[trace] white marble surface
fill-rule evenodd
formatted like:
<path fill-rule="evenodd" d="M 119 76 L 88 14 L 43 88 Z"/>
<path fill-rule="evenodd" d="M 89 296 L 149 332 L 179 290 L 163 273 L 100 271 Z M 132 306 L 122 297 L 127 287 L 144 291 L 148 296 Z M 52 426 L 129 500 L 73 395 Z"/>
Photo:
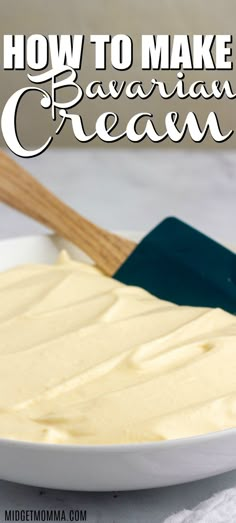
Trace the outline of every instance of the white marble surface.
<path fill-rule="evenodd" d="M 231 242 L 235 240 L 234 231 L 236 223 L 236 152 L 213 152 L 197 153 L 191 152 L 157 151 L 134 148 L 132 153 L 127 150 L 111 149 L 107 147 L 105 151 L 92 149 L 50 150 L 38 157 L 19 161 L 46 185 L 69 204 L 95 222 L 110 229 L 147 231 L 167 215 L 174 215 L 187 221 L 212 236 Z M 39 232 L 43 228 L 30 220 L 0 205 L 0 237 L 5 237 Z"/>
<path fill-rule="evenodd" d="M 99 224 L 111 229 L 147 231 L 163 218 L 171 214 L 186 220 L 206 233 L 227 243 L 236 244 L 236 152 L 188 152 L 148 151 L 137 149 L 130 151 L 112 150 L 106 147 L 106 150 L 52 150 L 35 159 L 19 161 L 59 196 L 82 213 Z M 191 507 L 218 490 L 236 485 L 236 471 L 218 477 L 182 486 L 138 492 L 122 493 L 78 493 L 53 491 L 0 482 L 0 522 L 4 521 L 4 510 L 8 508 L 17 509 L 59 508 L 68 510 L 78 508 L 87 510 L 87 522 L 96 523 L 161 523 L 166 516 L 185 507 Z M 0 238 L 42 232 L 41 226 L 0 204 Z"/>

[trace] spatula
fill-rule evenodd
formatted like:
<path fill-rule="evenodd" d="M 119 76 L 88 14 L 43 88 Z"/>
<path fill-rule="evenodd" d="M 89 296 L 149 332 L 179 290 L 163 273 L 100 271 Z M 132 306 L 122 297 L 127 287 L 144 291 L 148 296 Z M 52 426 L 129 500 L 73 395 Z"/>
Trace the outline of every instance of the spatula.
<path fill-rule="evenodd" d="M 0 151 L 0 199 L 12 207 L 37 220 L 50 228 L 82 249 L 106 274 L 114 277 L 123 283 L 141 286 L 153 294 L 163 299 L 177 303 L 198 306 L 221 307 L 232 313 L 236 313 L 236 255 L 186 224 L 174 218 L 166 219 L 144 238 L 138 246 L 134 243 L 104 230 L 95 225 L 74 211 L 55 196 L 14 161 L 4 153 Z"/>
<path fill-rule="evenodd" d="M 116 273 L 115 278 L 130 285 L 137 285 L 144 288 L 162 299 L 183 305 L 214 307 L 219 307 L 232 313 L 236 313 L 236 255 L 218 243 L 178 219 L 170 217 L 166 219 L 147 235 Z"/>
<path fill-rule="evenodd" d="M 111 233 L 99 227 L 87 220 L 64 203 L 48 190 L 10 157 L 2 151 L 0 151 L 0 200 L 17 210 L 36 220 L 45 225 L 64 238 L 70 241 L 80 248 L 108 275 L 112 276 L 129 255 L 135 247 L 135 243 Z"/>

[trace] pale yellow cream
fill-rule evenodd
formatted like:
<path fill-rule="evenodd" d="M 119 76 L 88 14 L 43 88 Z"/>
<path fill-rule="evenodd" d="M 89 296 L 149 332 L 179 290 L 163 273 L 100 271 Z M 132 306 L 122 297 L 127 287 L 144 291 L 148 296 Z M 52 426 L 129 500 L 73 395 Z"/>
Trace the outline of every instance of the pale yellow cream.
<path fill-rule="evenodd" d="M 159 300 L 140 288 L 129 287 L 103 275 L 93 267 L 72 261 L 64 253 L 56 265 L 28 265 L 0 274 L 0 437 L 23 440 L 57 443 L 90 444 L 103 444 L 154 441 L 189 436 L 236 426 L 236 318 L 220 309 L 213 310 L 178 306 Z"/>

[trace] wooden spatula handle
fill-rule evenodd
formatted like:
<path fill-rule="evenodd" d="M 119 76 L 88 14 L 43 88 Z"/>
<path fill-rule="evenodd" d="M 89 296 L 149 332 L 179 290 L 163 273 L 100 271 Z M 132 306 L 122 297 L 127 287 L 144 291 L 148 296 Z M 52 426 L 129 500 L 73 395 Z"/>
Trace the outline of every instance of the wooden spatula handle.
<path fill-rule="evenodd" d="M 63 237 L 69 240 L 79 247 L 108 275 L 113 275 L 135 247 L 134 243 L 111 233 L 97 226 L 81 216 L 55 196 L 6 154 L 0 150 L 0 200 L 50 228 Z"/>

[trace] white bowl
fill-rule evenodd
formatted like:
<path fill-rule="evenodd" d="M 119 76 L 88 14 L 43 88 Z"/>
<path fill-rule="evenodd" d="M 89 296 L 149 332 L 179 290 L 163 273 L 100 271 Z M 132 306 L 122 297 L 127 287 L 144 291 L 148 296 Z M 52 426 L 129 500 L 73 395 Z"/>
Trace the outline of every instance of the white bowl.
<path fill-rule="evenodd" d="M 236 468 L 236 428 L 200 436 L 175 440 L 136 444 L 87 446 L 83 445 L 63 445 L 22 442 L 0 439 L 0 478 L 7 480 L 41 487 L 73 490 L 96 491 L 126 490 L 141 489 L 178 484 L 208 477 L 231 470 Z M 85 259 L 84 255 L 76 248 L 67 242 L 55 236 L 36 236 L 0 241 L 0 270 L 4 270 L 18 264 L 32 262 L 49 262 L 54 261 L 60 249 L 66 247 L 75 258 Z M 138 235 L 131 234 L 132 239 L 138 239 Z"/>

